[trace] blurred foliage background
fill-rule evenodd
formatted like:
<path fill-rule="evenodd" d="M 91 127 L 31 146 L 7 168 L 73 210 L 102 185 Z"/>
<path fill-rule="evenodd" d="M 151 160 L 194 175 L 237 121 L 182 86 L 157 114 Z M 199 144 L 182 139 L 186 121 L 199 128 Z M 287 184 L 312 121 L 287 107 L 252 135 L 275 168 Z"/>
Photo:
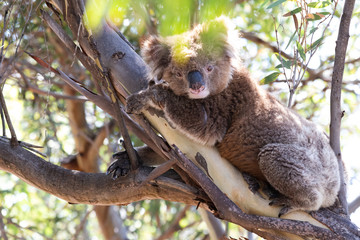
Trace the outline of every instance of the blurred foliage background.
<path fill-rule="evenodd" d="M 142 40 L 149 34 L 167 36 L 187 31 L 194 25 L 221 15 L 227 15 L 244 37 L 238 42 L 243 63 L 262 84 L 286 105 L 292 97 L 291 106 L 302 115 L 318 124 L 328 131 L 329 122 L 330 84 L 337 34 L 343 2 L 331 1 L 289 1 L 199 0 L 172 1 L 168 0 L 116 0 L 112 1 L 90 0 L 86 2 L 87 16 L 87 25 L 95 34 L 104 18 L 113 23 L 139 51 Z M 42 0 L 14 0 L 0 2 L 1 56 L 0 68 L 2 88 L 14 127 L 20 140 L 43 146 L 43 152 L 51 163 L 58 164 L 70 156 L 76 154 L 75 141 L 70 125 L 66 101 L 77 101 L 64 99 L 65 83 L 34 62 L 24 51 L 32 53 L 79 80 L 90 88 L 95 88 L 87 71 L 62 45 L 39 16 L 40 9 L 52 12 Z M 5 226 L 6 235 L 11 239 L 104 239 L 99 228 L 92 206 L 70 204 L 26 184 L 13 175 L 0 171 L 0 223 Z M 144 201 L 117 207 L 125 228 L 128 239 L 160 239 L 170 226 L 176 224 L 170 239 L 206 239 L 208 232 L 204 223 L 194 207 L 188 207 L 181 204 L 163 201 Z M 360 195 L 360 162 L 358 148 L 360 141 L 360 111 L 359 107 L 360 97 L 360 32 L 360 3 L 357 1 L 351 25 L 343 88 L 343 107 L 345 114 L 342 124 L 342 139 L 343 159 L 347 165 L 349 181 L 348 198 L 350 202 Z M 111 118 L 90 102 L 85 102 L 86 131 L 89 136 L 95 135 L 105 126 L 109 126 L 103 144 L 99 150 L 99 168 L 103 173 L 109 164 L 113 153 L 122 150 L 118 142 L 120 136 L 116 127 L 110 127 Z M 223 223 L 231 237 L 248 236 L 244 230 L 232 224 Z M 284 53 L 290 56 L 297 56 L 297 60 L 307 65 L 306 69 L 295 68 L 294 62 L 285 57 Z M 360 225 L 360 211 L 351 214 L 354 224 Z M 71 36 L 64 20 L 59 17 L 59 21 Z M 292 76 L 295 72 L 302 77 L 293 82 Z M 142 145 L 136 137 L 132 136 L 135 145 Z M 277 54 L 273 51 L 279 47 L 283 53 Z M 257 237 L 248 235 L 251 240 Z"/>

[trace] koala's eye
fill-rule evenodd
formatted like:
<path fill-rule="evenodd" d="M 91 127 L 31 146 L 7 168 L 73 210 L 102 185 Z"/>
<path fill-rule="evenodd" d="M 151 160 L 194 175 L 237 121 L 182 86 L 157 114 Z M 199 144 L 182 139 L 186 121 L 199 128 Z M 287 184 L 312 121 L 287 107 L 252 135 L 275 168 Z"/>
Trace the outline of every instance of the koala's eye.
<path fill-rule="evenodd" d="M 179 71 L 178 71 L 175 73 L 176 77 L 181 78 L 183 76 L 181 72 Z"/>
<path fill-rule="evenodd" d="M 211 65 L 210 64 L 207 68 L 207 71 L 210 72 L 215 68 Z"/>

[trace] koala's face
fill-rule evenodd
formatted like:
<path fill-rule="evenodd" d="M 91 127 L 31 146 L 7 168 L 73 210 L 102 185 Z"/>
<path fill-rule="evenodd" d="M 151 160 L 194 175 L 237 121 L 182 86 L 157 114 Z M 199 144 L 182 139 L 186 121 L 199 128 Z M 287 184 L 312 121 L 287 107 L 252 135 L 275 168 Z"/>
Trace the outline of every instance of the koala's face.
<path fill-rule="evenodd" d="M 181 95 L 186 96 L 192 99 L 199 99 L 208 97 L 210 95 L 214 95 L 224 90 L 227 86 L 231 78 L 231 69 L 230 58 L 226 57 L 215 60 L 205 56 L 190 58 L 186 65 L 180 65 L 171 62 L 164 70 L 162 79 L 169 84 L 170 87 L 176 95 Z"/>
<path fill-rule="evenodd" d="M 192 99 L 199 99 L 220 93 L 227 87 L 231 79 L 231 59 L 235 57 L 234 53 L 235 51 L 229 40 L 229 30 L 225 21 L 221 18 L 198 26 L 191 31 L 183 34 L 165 38 L 150 37 L 143 45 L 142 50 L 143 57 L 150 67 L 152 76 L 165 81 L 176 95 L 186 96 Z"/>

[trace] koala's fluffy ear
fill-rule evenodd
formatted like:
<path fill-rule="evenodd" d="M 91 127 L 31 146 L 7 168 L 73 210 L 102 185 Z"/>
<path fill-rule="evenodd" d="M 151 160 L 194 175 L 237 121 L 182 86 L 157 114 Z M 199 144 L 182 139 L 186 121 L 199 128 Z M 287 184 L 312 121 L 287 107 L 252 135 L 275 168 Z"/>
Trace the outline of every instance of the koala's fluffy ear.
<path fill-rule="evenodd" d="M 142 46 L 141 53 L 141 54 L 145 61 L 149 66 L 151 70 L 150 75 L 150 79 L 156 78 L 160 80 L 162 77 L 165 68 L 167 67 L 171 60 L 170 51 L 170 47 L 161 41 L 162 40 L 157 37 L 151 36 L 146 40 L 145 40 Z"/>

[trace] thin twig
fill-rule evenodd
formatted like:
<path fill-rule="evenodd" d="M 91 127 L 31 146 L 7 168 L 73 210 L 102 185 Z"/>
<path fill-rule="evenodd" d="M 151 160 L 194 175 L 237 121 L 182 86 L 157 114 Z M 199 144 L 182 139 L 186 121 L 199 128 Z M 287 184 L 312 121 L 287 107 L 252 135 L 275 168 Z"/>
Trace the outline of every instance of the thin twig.
<path fill-rule="evenodd" d="M 350 214 L 356 211 L 360 206 L 360 196 L 359 196 L 349 204 L 349 214 Z"/>
<path fill-rule="evenodd" d="M 120 132 L 123 138 L 124 144 L 125 149 L 129 157 L 131 168 L 133 171 L 137 169 L 140 165 L 139 160 L 137 157 L 135 150 L 133 147 L 132 142 L 130 136 L 126 127 L 124 118 L 123 111 L 121 111 L 122 107 L 114 86 L 112 81 L 111 81 L 109 72 L 104 72 L 106 82 L 108 86 L 104 88 L 110 96 L 112 103 L 114 107 L 114 111 L 117 117 L 116 118 L 117 122 L 119 126 Z"/>
<path fill-rule="evenodd" d="M 3 95 L 3 91 L 1 89 L 0 91 L 0 104 L 2 108 L 8 126 L 11 134 L 11 142 L 10 140 L 11 146 L 13 146 L 14 147 L 18 145 L 18 143 L 15 130 L 12 124 L 9 113 L 7 109 L 6 103 Z"/>
<path fill-rule="evenodd" d="M 15 67 L 15 69 L 21 76 L 25 83 L 25 88 L 26 88 L 35 93 L 42 95 L 48 96 L 52 96 L 57 99 L 62 99 L 78 101 L 84 102 L 89 100 L 88 99 L 82 96 L 73 96 L 60 94 L 48 91 L 43 90 L 30 83 L 30 81 L 26 75 L 17 67 Z"/>
<path fill-rule="evenodd" d="M 187 205 L 177 214 L 172 222 L 165 232 L 158 237 L 157 236 L 156 240 L 160 240 L 171 239 L 171 236 L 177 231 L 181 229 L 181 228 L 179 224 L 180 220 L 184 218 L 186 216 L 186 212 L 189 210 L 190 206 L 191 205 Z"/>
<path fill-rule="evenodd" d="M 4 240 L 8 240 L 7 233 L 6 235 L 4 220 L 3 222 L 4 216 L 2 214 L 2 212 L 1 212 L 3 208 L 0 205 L 0 234 L 1 232 L 0 237 L 2 237 Z"/>
<path fill-rule="evenodd" d="M 82 219 L 79 225 L 77 226 L 76 231 L 73 236 L 72 239 L 75 240 L 79 238 L 79 235 L 84 228 L 86 223 L 87 223 L 87 220 L 90 214 L 93 210 L 94 209 L 89 209 L 91 210 L 88 210 Z"/>

